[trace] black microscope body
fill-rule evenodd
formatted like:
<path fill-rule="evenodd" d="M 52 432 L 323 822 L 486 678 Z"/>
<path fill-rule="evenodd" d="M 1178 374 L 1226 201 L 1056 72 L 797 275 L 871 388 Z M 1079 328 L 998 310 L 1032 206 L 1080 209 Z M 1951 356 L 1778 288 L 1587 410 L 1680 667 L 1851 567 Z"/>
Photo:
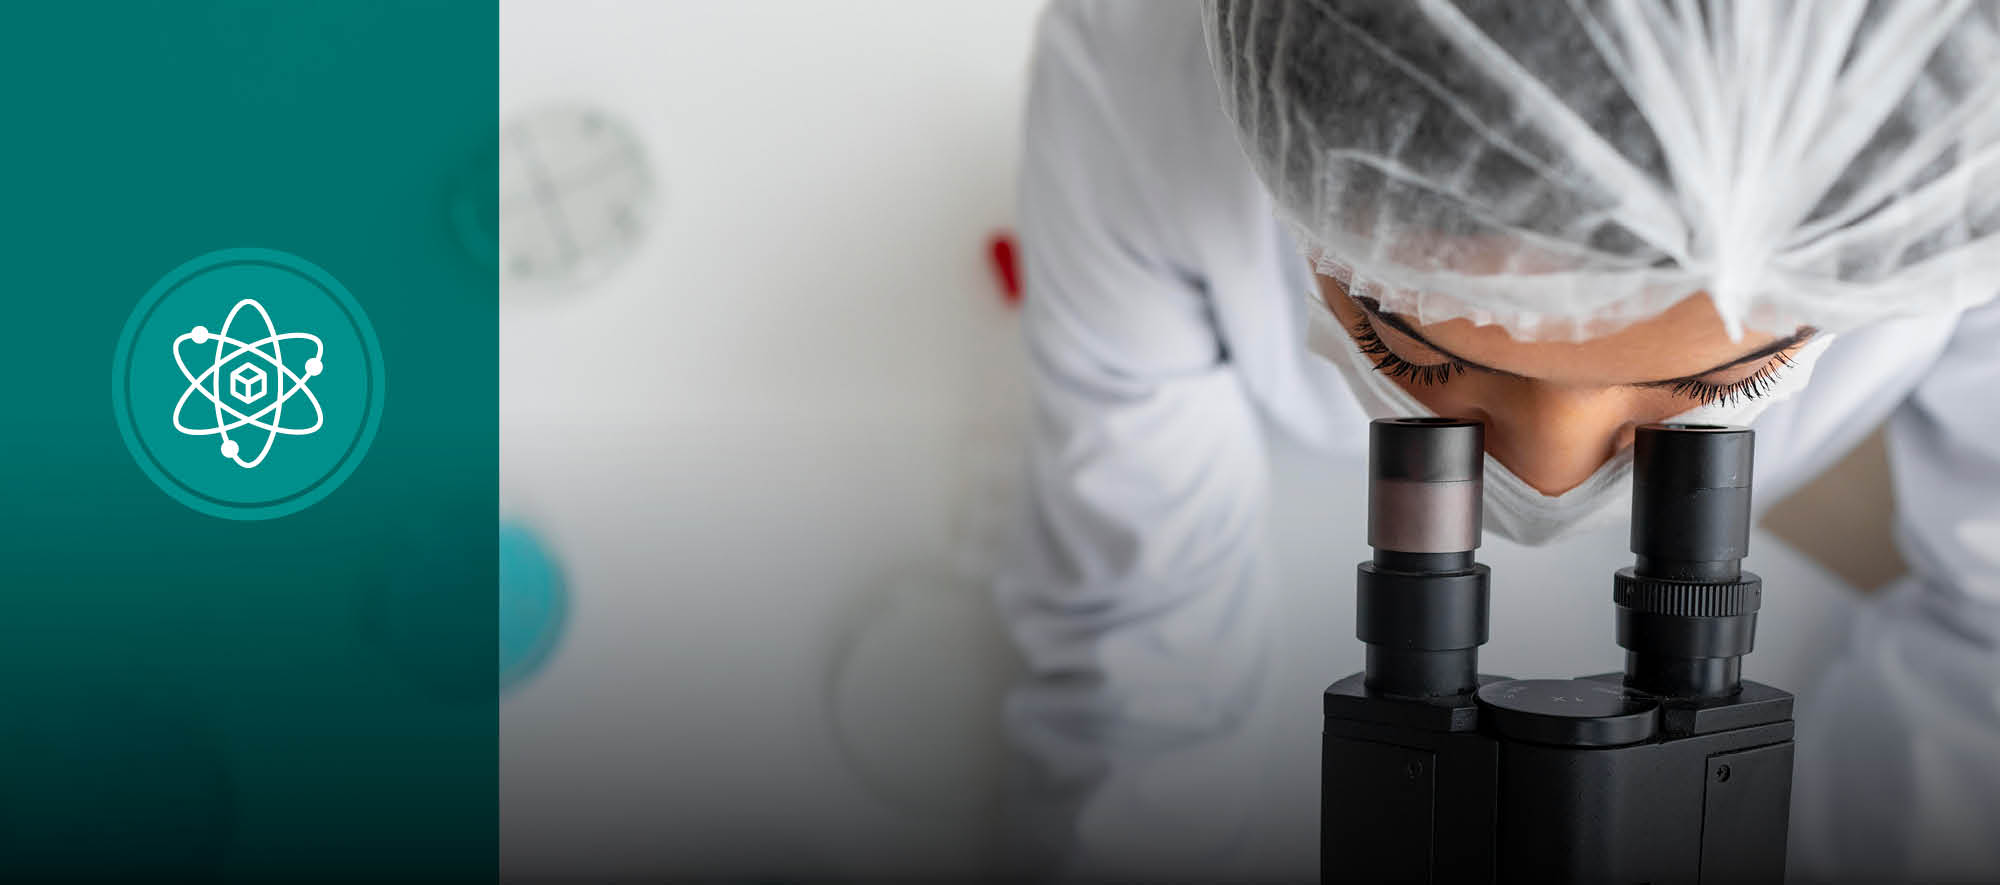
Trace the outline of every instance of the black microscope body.
<path fill-rule="evenodd" d="M 1625 671 L 1571 679 L 1512 679 L 1477 674 L 1477 649 L 1488 637 L 1488 569 L 1475 561 L 1483 470 L 1483 427 L 1474 421 L 1434 419 L 1384 419 L 1371 425 L 1369 539 L 1375 555 L 1357 568 L 1357 635 L 1367 646 L 1366 670 L 1334 683 L 1324 693 L 1321 864 L 1323 881 L 1610 883 L 1774 882 L 1783 879 L 1793 750 L 1792 695 L 1739 677 L 1741 657 L 1751 651 L 1762 582 L 1739 568 L 1749 536 L 1753 434 L 1748 429 L 1710 425 L 1648 425 L 1635 436 L 1632 545 L 1636 563 L 1613 576 L 1618 642 L 1627 651 Z"/>

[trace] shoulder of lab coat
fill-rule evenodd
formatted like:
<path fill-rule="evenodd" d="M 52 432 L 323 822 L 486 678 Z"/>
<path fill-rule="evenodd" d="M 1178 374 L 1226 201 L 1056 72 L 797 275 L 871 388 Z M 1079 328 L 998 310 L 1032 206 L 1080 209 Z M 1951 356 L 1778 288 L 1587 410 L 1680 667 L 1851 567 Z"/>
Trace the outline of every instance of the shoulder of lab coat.
<path fill-rule="evenodd" d="M 1279 299 L 1278 231 L 1220 114 L 1193 4 L 1055 2 L 1040 23 L 1025 120 L 1017 222 L 1025 280 L 1022 316 L 1034 399 L 1024 532 L 995 575 L 995 599 L 1032 674 L 1010 693 L 1005 716 L 1011 742 L 1054 788 L 1060 819 L 1033 826 L 1067 831 L 1079 844 L 1057 862 L 1081 878 L 1227 875 L 1226 860 L 1250 832 L 1249 815 L 1261 779 L 1254 742 L 1236 739 L 1260 696 L 1268 643 L 1267 469 L 1260 408 L 1300 372 Z"/>
<path fill-rule="evenodd" d="M 1249 604 L 1266 478 L 1259 422 L 1218 317 L 1207 257 L 1229 245 L 1202 241 L 1183 230 L 1197 191 L 1215 195 L 1222 185 L 1175 174 L 1163 153 L 1198 151 L 1203 136 L 1186 95 L 1206 68 L 1192 6 L 1061 2 L 1050 5 L 1039 26 L 1026 113 L 1018 224 L 1025 277 L 1023 325 L 1030 360 L 1035 422 L 1030 441 L 1030 530 L 998 579 L 999 598 L 1028 661 L 1038 672 L 1082 672 L 1125 680 L 1126 687 L 1164 680 L 1181 665 L 1170 650 L 1215 639 L 1229 618 L 1194 614 L 1198 599 L 1221 595 L 1228 606 Z M 1182 112 L 1164 113 L 1161 106 L 1177 100 Z"/>
<path fill-rule="evenodd" d="M 1312 276 L 1240 149 L 1221 104 L 1202 38 L 1198 3 L 1067 2 L 1052 3 L 1040 23 L 1026 121 L 1018 208 L 1030 289 L 1042 290 L 1041 314 L 1062 313 L 1063 328 L 1039 327 L 1036 334 L 1057 333 L 1070 358 L 1097 358 L 1108 370 L 1135 375 L 1204 371 L 1222 365 L 1239 379 L 1246 395 L 1277 428 L 1320 450 L 1359 454 L 1366 419 L 1336 372 L 1304 351 L 1304 302 Z M 1158 285 L 1135 285 L 1120 274 L 1145 277 Z"/>

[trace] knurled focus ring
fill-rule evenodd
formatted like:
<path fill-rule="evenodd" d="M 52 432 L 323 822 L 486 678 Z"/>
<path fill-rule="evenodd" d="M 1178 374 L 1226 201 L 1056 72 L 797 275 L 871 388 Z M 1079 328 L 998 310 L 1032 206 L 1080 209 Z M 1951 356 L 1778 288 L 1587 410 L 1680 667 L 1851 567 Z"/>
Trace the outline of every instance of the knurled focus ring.
<path fill-rule="evenodd" d="M 1617 605 L 1643 612 L 1692 617 L 1726 617 L 1754 613 L 1761 607 L 1761 578 L 1745 571 L 1737 580 L 1723 582 L 1685 582 L 1639 577 L 1628 567 L 1616 572 L 1614 580 L 1614 600 Z"/>

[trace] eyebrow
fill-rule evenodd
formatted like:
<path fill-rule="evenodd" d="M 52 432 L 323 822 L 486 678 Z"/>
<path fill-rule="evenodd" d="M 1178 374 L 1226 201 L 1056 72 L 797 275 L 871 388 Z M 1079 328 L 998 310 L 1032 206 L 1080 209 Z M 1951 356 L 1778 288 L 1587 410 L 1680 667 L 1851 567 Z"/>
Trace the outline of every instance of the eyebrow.
<path fill-rule="evenodd" d="M 1458 355 L 1425 337 L 1399 316 L 1382 312 L 1377 302 L 1366 297 L 1350 296 L 1362 309 L 1365 316 L 1370 322 L 1378 322 L 1461 364 L 1466 368 L 1512 378 L 1529 379 L 1518 373 L 1485 365 Z M 1773 356 L 1798 345 L 1818 333 L 1816 328 L 1808 326 L 1741 356 L 1698 372 L 1673 378 L 1629 383 L 1622 386 L 1635 387 L 1661 387 L 1698 379 L 1713 373 Z"/>

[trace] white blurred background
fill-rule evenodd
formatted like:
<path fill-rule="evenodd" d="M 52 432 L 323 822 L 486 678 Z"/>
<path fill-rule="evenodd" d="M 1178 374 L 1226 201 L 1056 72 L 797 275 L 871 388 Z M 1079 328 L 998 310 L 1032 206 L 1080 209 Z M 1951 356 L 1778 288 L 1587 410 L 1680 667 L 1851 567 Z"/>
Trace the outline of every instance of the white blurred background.
<path fill-rule="evenodd" d="M 623 124 L 643 147 L 655 190 L 631 251 L 591 282 L 507 286 L 501 305 L 502 510 L 532 529 L 562 565 L 569 612 L 548 662 L 502 698 L 502 870 L 507 878 L 637 875 L 940 877 L 988 868 L 1002 751 L 997 707 L 1016 666 L 979 582 L 988 543 L 1013 502 L 1012 472 L 1025 413 L 1014 317 L 987 262 L 986 238 L 1009 225 L 1024 72 L 1039 2 L 510 2 L 501 4 L 502 121 L 553 108 L 589 107 Z M 1318 458 L 1275 442 L 1274 540 L 1285 576 L 1282 654 L 1261 713 L 1282 737 L 1271 757 L 1265 831 L 1250 870 L 1310 878 L 1316 850 L 1319 690 L 1360 664 L 1352 629 L 1352 564 L 1363 557 L 1357 464 Z M 1491 543 L 1481 556 L 1495 571 L 1494 628 L 1482 669 L 1525 677 L 1616 670 L 1608 573 L 1629 560 L 1619 531 L 1536 552 Z M 1839 598 L 1769 592 L 1750 677 L 1800 687 Z M 1839 583 L 1773 537 L 1759 534 L 1751 564 L 1773 588 Z"/>

